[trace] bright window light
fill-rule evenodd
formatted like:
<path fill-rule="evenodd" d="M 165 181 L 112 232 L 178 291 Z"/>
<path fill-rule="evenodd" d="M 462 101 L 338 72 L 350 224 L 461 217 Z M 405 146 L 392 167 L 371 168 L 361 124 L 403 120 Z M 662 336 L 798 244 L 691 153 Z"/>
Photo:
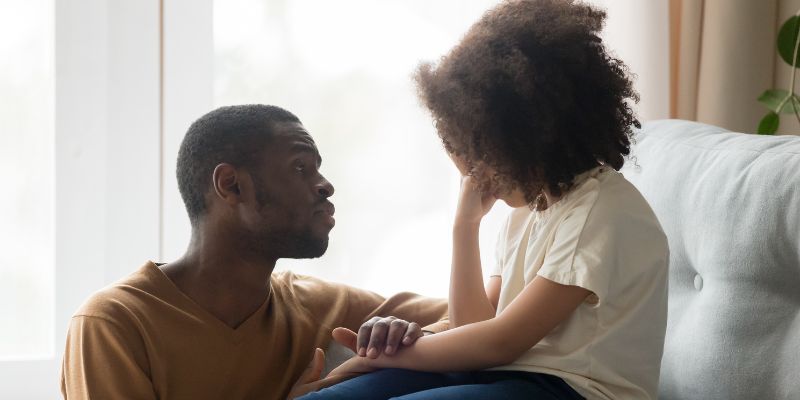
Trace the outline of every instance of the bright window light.
<path fill-rule="evenodd" d="M 53 355 L 54 313 L 54 74 L 53 0 L 3 0 L 0 4 L 0 181 L 4 187 L 0 199 L 0 360 L 12 360 L 46 358 Z"/>
<path fill-rule="evenodd" d="M 427 112 L 418 104 L 411 76 L 421 60 L 438 60 L 495 1 L 451 1 L 303 0 L 283 1 L 261 0 L 227 0 L 214 3 L 215 85 L 215 106 L 258 103 L 279 105 L 297 114 L 316 140 L 323 157 L 322 173 L 334 184 L 337 225 L 332 232 L 329 250 L 322 259 L 309 261 L 282 260 L 278 267 L 367 288 L 385 294 L 409 290 L 428 295 L 446 296 L 449 278 L 452 222 L 459 183 L 457 172 L 445 155 Z M 507 209 L 499 204 L 482 228 L 482 253 L 485 271 L 491 265 L 497 229 Z"/>

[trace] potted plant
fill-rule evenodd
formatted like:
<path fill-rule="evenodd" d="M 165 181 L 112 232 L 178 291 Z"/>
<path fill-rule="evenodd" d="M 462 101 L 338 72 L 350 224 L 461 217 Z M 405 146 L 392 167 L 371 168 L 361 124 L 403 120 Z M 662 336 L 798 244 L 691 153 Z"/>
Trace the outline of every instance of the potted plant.
<path fill-rule="evenodd" d="M 800 36 L 798 32 L 800 28 L 800 10 L 798 13 L 788 19 L 780 28 L 777 40 L 777 49 L 781 59 L 792 67 L 792 74 L 788 90 L 776 89 L 766 90 L 757 100 L 770 110 L 760 121 L 757 132 L 764 135 L 772 135 L 778 130 L 781 114 L 794 114 L 800 123 L 800 99 L 795 92 L 795 86 L 798 61 L 798 48 L 800 44 Z"/>

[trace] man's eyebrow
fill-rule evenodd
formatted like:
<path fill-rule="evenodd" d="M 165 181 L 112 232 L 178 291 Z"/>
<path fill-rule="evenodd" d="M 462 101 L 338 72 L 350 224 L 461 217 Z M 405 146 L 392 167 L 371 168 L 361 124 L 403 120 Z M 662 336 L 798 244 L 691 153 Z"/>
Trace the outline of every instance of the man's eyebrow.
<path fill-rule="evenodd" d="M 317 165 L 321 165 L 322 161 L 321 157 L 316 147 L 308 143 L 303 142 L 299 142 L 292 145 L 290 149 L 291 152 L 296 153 L 300 152 L 311 153 L 317 160 Z"/>

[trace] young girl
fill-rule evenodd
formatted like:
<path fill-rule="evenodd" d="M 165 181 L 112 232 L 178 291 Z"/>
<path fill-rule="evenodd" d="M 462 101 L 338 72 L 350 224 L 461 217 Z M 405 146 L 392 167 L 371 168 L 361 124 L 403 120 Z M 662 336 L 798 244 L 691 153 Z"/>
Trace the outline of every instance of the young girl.
<path fill-rule="evenodd" d="M 422 64 L 416 77 L 422 102 L 431 110 L 444 146 L 464 176 L 453 231 L 453 257 L 449 299 L 451 330 L 421 338 L 413 345 L 375 357 L 354 357 L 332 372 L 331 376 L 369 373 L 307 396 L 311 399 L 501 399 L 655 399 L 666 324 L 668 246 L 656 217 L 642 196 L 618 171 L 629 153 L 631 128 L 639 125 L 628 103 L 637 99 L 624 64 L 607 53 L 599 36 L 606 13 L 572 0 L 508 0 L 485 14 L 438 65 Z M 514 208 L 500 233 L 495 267 L 484 290 L 478 243 L 480 221 L 498 198 Z"/>

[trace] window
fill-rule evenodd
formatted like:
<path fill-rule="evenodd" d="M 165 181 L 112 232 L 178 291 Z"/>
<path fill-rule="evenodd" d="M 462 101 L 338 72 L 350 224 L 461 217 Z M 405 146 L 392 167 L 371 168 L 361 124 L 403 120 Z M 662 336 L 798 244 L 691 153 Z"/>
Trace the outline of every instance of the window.
<path fill-rule="evenodd" d="M 322 172 L 335 186 L 336 192 L 332 199 L 337 208 L 337 225 L 332 232 L 329 250 L 319 261 L 280 260 L 279 267 L 367 288 L 385 294 L 408 290 L 428 295 L 446 296 L 449 278 L 452 222 L 459 186 L 458 174 L 444 152 L 427 111 L 418 104 L 411 76 L 420 61 L 437 59 L 456 44 L 462 34 L 494 1 L 467 1 L 453 2 L 357 0 L 315 1 L 226 0 L 214 2 L 214 106 L 260 102 L 282 106 L 297 114 L 316 140 L 323 158 Z M 504 215 L 504 205 L 499 203 L 482 230 L 482 252 L 485 268 L 493 262 L 495 236 Z"/>
<path fill-rule="evenodd" d="M 0 198 L 0 232 L 0 327 L 0 360 L 45 358 L 53 355 L 54 311 L 54 92 L 53 0 L 5 0 L 0 5 L 0 85 L 0 180 L 3 184 L 3 194 Z"/>

